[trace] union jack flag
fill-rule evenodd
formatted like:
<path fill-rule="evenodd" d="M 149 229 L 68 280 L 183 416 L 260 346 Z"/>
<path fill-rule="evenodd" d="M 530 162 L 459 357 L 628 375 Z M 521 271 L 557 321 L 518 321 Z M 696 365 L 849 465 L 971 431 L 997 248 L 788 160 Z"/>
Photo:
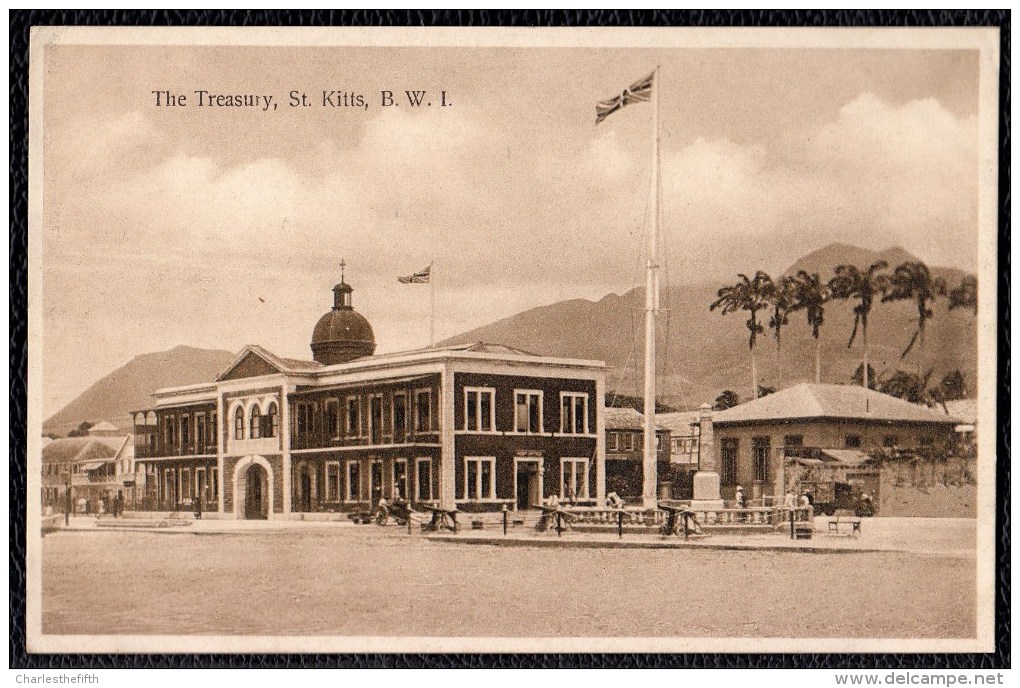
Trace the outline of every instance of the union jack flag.
<path fill-rule="evenodd" d="M 651 100 L 652 90 L 654 83 L 655 71 L 627 87 L 621 94 L 612 98 L 598 102 L 596 106 L 596 126 L 613 113 L 632 103 L 639 102 L 647 102 Z"/>
<path fill-rule="evenodd" d="M 430 277 L 431 265 L 422 270 L 411 275 L 398 277 L 398 281 L 403 284 L 415 284 L 430 283 Z"/>

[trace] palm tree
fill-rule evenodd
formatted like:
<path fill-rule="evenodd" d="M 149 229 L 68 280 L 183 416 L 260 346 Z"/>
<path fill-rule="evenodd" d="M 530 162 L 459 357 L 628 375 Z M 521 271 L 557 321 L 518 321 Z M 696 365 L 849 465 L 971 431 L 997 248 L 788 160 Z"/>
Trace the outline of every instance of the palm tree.
<path fill-rule="evenodd" d="M 887 276 L 878 273 L 888 267 L 887 261 L 878 261 L 863 271 L 853 265 L 839 265 L 828 285 L 833 298 L 844 300 L 855 298 L 858 302 L 853 309 L 855 317 L 853 329 L 848 342 L 848 348 L 851 347 L 859 329 L 862 333 L 864 353 L 863 365 L 865 373 L 863 386 L 869 387 L 868 343 L 867 332 L 868 320 L 875 296 L 882 293 Z"/>
<path fill-rule="evenodd" d="M 763 333 L 763 326 L 759 323 L 757 313 L 768 306 L 766 285 L 771 282 L 771 278 L 762 271 L 757 271 L 752 279 L 743 274 L 738 274 L 739 280 L 735 285 L 719 288 L 716 301 L 711 304 L 710 311 L 720 308 L 723 315 L 737 311 L 746 311 L 750 314 L 746 324 L 749 331 L 749 340 L 748 344 L 751 356 L 752 394 L 756 399 L 758 389 L 756 361 L 754 349 L 757 336 Z"/>
<path fill-rule="evenodd" d="M 901 360 L 911 351 L 915 343 L 919 343 L 920 354 L 918 362 L 918 373 L 920 377 L 924 364 L 925 334 L 927 321 L 933 316 L 933 312 L 929 307 L 929 303 L 946 294 L 946 284 L 944 278 L 934 278 L 925 264 L 920 262 L 905 262 L 897 267 L 888 281 L 888 287 L 882 298 L 882 302 L 902 300 L 914 300 L 918 315 L 917 327 L 908 344 L 901 354 Z"/>
<path fill-rule="evenodd" d="M 774 283 L 770 278 L 765 285 L 766 294 L 772 313 L 768 325 L 773 331 L 776 343 L 778 378 L 777 388 L 782 388 L 783 380 L 783 368 L 781 348 L 781 328 L 788 323 L 788 317 L 796 302 L 795 285 L 795 279 L 790 276 L 784 276 Z"/>
<path fill-rule="evenodd" d="M 815 341 L 815 383 L 821 383 L 820 327 L 824 322 L 824 307 L 831 297 L 831 293 L 827 284 L 823 283 L 818 273 L 808 273 L 803 270 L 799 270 L 794 278 L 794 303 L 790 311 L 804 310 L 808 324 L 812 329 L 812 335 Z"/>

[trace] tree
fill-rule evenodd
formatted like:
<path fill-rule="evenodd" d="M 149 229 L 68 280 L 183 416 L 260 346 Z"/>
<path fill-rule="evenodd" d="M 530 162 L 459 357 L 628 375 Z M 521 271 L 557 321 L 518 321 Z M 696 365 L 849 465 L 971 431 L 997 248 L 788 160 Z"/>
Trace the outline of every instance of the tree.
<path fill-rule="evenodd" d="M 759 385 L 758 390 L 758 399 L 774 393 L 778 390 L 775 386 Z"/>
<path fill-rule="evenodd" d="M 857 368 L 851 379 L 852 382 L 857 385 L 864 386 L 863 373 L 864 375 L 864 365 L 862 362 Z M 877 389 L 877 379 L 874 368 L 869 365 L 868 368 L 868 389 Z"/>
<path fill-rule="evenodd" d="M 756 398 L 758 385 L 755 353 L 754 349 L 758 335 L 763 333 L 763 328 L 758 319 L 757 313 L 768 306 L 767 293 L 767 286 L 772 280 L 764 271 L 757 271 L 752 279 L 743 274 L 738 274 L 739 280 L 735 285 L 719 288 L 717 300 L 710 305 L 710 312 L 720 307 L 722 316 L 737 311 L 746 311 L 750 314 L 746 324 L 749 331 L 749 339 L 748 343 L 751 359 L 752 393 Z"/>
<path fill-rule="evenodd" d="M 812 335 L 815 341 L 815 383 L 821 383 L 821 361 L 820 328 L 824 321 L 825 304 L 831 299 L 831 293 L 827 284 L 823 283 L 818 273 L 810 274 L 801 269 L 794 278 L 794 303 L 790 311 L 804 310 L 808 324 L 812 330 Z"/>
<path fill-rule="evenodd" d="M 863 365 L 865 371 L 871 371 L 868 362 L 868 339 L 867 334 L 868 320 L 873 304 L 875 296 L 882 293 L 887 277 L 879 272 L 889 267 L 887 261 L 877 261 L 866 270 L 862 270 L 852 265 L 839 265 L 828 285 L 833 298 L 844 300 L 856 299 L 857 303 L 853 310 L 855 316 L 853 329 L 848 342 L 848 348 L 851 348 L 859 328 L 862 334 L 864 353 Z M 870 387 L 870 376 L 866 374 L 863 386 Z"/>
<path fill-rule="evenodd" d="M 948 292 L 948 307 L 950 311 L 956 308 L 971 308 L 976 316 L 978 307 L 977 298 L 977 277 L 972 275 L 967 275 L 962 280 L 961 284 Z"/>
<path fill-rule="evenodd" d="M 924 375 L 919 375 L 900 370 L 895 371 L 892 375 L 880 384 L 879 391 L 914 403 L 928 403 L 930 399 L 927 387 L 933 371 L 929 369 Z"/>
<path fill-rule="evenodd" d="M 82 437 L 87 436 L 93 424 L 87 421 L 83 421 L 76 427 L 78 428 L 73 429 L 68 433 L 68 437 Z"/>
<path fill-rule="evenodd" d="M 888 281 L 886 291 L 882 298 L 882 302 L 905 300 L 913 300 L 918 316 L 917 327 L 908 344 L 901 354 L 901 361 L 911 351 L 915 343 L 919 343 L 918 377 L 924 366 L 925 333 L 928 320 L 933 316 L 933 312 L 929 307 L 929 303 L 946 294 L 945 279 L 933 277 L 925 264 L 920 262 L 905 262 L 897 267 Z"/>
<path fill-rule="evenodd" d="M 795 286 L 795 279 L 790 276 L 784 276 L 775 282 L 769 278 L 763 285 L 769 305 L 773 312 L 767 325 L 772 329 L 776 344 L 778 377 L 777 386 L 781 388 L 783 383 L 783 370 L 781 346 L 781 331 L 783 326 L 787 324 L 789 315 L 796 301 Z"/>
<path fill-rule="evenodd" d="M 716 397 L 713 409 L 721 411 L 739 405 L 740 400 L 737 394 L 733 390 L 725 390 Z"/>
<path fill-rule="evenodd" d="M 939 386 L 940 391 L 945 400 L 957 400 L 967 398 L 967 390 L 964 377 L 960 370 L 956 369 L 946 374 L 942 379 Z"/>

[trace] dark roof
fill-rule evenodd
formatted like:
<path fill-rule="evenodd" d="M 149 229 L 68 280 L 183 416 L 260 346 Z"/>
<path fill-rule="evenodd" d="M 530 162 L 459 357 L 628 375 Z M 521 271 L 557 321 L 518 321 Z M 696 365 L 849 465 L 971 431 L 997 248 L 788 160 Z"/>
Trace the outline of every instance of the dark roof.
<path fill-rule="evenodd" d="M 821 418 L 908 422 L 943 423 L 957 424 L 960 420 L 939 411 L 856 385 L 848 385 L 801 383 L 766 396 L 713 414 L 713 422 L 718 424 Z"/>

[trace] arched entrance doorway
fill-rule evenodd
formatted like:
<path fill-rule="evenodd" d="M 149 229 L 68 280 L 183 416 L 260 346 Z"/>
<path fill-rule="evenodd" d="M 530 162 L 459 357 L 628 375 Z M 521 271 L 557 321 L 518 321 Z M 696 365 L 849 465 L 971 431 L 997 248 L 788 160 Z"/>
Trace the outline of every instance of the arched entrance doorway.
<path fill-rule="evenodd" d="M 253 464 L 245 470 L 245 486 L 244 515 L 246 519 L 267 519 L 269 499 L 267 474 L 264 468 L 257 464 Z"/>
<path fill-rule="evenodd" d="M 243 458 L 236 465 L 234 471 L 234 513 L 237 518 L 250 519 L 268 519 L 273 517 L 273 507 L 274 481 L 271 466 L 265 458 L 257 455 Z"/>

